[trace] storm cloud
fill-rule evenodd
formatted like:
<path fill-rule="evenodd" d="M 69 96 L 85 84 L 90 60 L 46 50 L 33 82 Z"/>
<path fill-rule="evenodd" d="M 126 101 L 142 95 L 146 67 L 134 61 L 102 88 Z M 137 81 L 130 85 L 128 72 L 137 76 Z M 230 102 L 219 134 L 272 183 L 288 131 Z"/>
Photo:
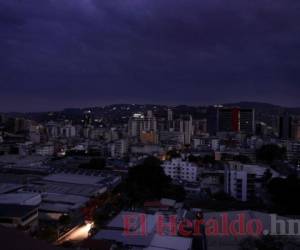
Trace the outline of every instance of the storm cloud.
<path fill-rule="evenodd" d="M 112 103 L 140 103 L 189 104 L 200 105 L 244 100 L 270 102 L 290 106 L 300 105 L 300 1 L 294 0 L 161 0 L 0 0 L 0 110 L 45 110 L 66 107 L 94 106 Z"/>

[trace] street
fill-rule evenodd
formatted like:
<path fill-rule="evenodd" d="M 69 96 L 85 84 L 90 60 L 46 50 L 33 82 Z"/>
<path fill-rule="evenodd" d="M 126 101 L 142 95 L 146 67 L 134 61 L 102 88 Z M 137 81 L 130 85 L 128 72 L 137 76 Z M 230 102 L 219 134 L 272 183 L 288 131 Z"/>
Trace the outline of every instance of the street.
<path fill-rule="evenodd" d="M 67 235 L 59 239 L 58 244 L 61 244 L 65 242 L 69 242 L 71 241 L 73 242 L 82 241 L 88 237 L 88 233 L 89 231 L 92 227 L 93 223 L 90 223 L 83 225 L 71 232 L 66 234 Z"/>

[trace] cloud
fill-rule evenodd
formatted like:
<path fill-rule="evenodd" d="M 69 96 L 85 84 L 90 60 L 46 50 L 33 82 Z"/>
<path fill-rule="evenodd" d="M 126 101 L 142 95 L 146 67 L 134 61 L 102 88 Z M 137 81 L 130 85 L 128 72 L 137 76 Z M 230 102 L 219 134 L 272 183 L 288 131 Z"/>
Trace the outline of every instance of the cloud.
<path fill-rule="evenodd" d="M 47 99 L 56 98 L 63 100 L 60 105 L 65 105 L 67 99 L 76 96 L 79 105 L 83 105 L 87 102 L 95 102 L 95 105 L 117 100 L 176 103 L 186 102 L 196 104 L 245 99 L 272 101 L 275 96 L 280 104 L 300 105 L 299 99 L 292 93 L 299 91 L 300 71 L 299 59 L 300 37 L 300 2 L 296 0 L 249 0 L 241 1 L 227 0 L 181 0 L 119 0 L 109 1 L 87 0 L 12 0 L 8 1 L 0 0 L 0 68 L 0 96 L 17 94 L 27 96 L 43 96 Z M 0 101 L 0 104 L 16 108 L 20 104 L 16 101 L 10 104 Z"/>

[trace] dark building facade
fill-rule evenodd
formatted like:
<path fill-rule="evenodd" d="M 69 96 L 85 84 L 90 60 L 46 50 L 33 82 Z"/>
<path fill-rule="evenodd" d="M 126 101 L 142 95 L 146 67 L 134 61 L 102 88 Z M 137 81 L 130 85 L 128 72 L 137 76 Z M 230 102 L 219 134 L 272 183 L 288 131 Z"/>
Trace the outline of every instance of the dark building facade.
<path fill-rule="evenodd" d="M 288 114 L 285 114 L 279 118 L 279 137 L 282 139 L 288 139 L 292 138 L 293 121 L 293 117 Z"/>
<path fill-rule="evenodd" d="M 218 131 L 221 132 L 239 132 L 249 134 L 254 134 L 255 132 L 255 113 L 254 109 L 250 109 L 230 108 L 221 108 L 219 109 L 218 110 L 218 117 L 217 121 L 218 123 Z"/>

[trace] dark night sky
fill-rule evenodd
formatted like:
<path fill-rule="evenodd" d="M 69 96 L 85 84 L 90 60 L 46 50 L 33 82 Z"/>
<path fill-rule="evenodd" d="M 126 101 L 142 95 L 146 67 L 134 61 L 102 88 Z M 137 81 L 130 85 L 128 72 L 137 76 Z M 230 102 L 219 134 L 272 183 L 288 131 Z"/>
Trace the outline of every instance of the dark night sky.
<path fill-rule="evenodd" d="M 123 103 L 210 104 L 245 100 L 268 102 L 290 106 L 300 105 L 300 0 L 294 0 L 0 0 L 0 111 L 12 111 L 59 109 L 63 107 L 75 107 L 94 106 L 112 103 Z"/>

